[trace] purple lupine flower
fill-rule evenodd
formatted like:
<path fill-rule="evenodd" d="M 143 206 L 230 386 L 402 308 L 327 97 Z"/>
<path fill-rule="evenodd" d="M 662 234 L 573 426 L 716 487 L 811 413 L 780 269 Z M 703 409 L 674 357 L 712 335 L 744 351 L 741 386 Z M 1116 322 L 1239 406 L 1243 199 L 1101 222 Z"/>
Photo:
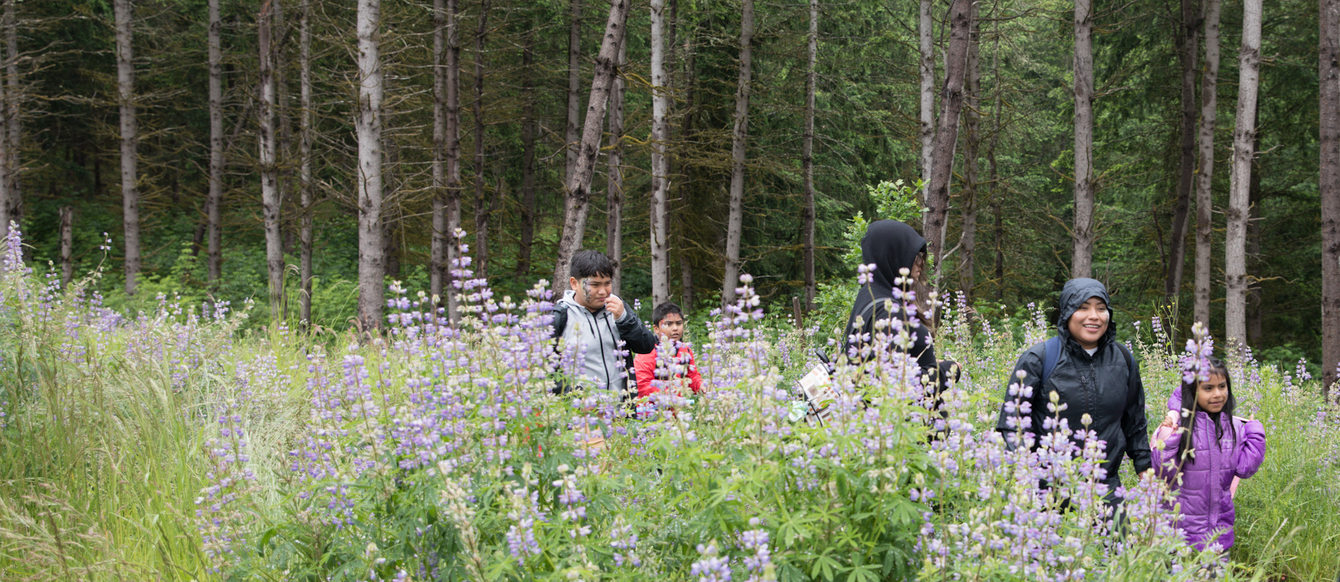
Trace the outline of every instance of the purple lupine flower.
<path fill-rule="evenodd" d="M 762 529 L 752 529 L 741 533 L 740 538 L 740 548 L 753 553 L 745 557 L 744 563 L 750 574 L 748 582 L 776 581 L 775 567 L 772 562 L 768 533 Z M 757 528 L 763 522 L 758 518 L 751 518 L 750 525 Z"/>
<path fill-rule="evenodd" d="M 636 568 L 641 567 L 642 563 L 641 559 L 636 553 L 639 540 L 639 536 L 633 529 L 631 525 L 624 524 L 615 526 L 610 533 L 611 540 L 610 545 L 614 549 L 613 558 L 617 567 L 626 565 Z"/>
<path fill-rule="evenodd" d="M 211 571 L 218 573 L 231 561 L 231 557 L 244 542 L 244 516 L 239 505 L 240 501 L 254 485 L 255 477 L 248 465 L 250 460 L 247 451 L 248 440 L 245 433 L 242 413 L 248 403 L 248 391 L 240 390 L 237 398 L 230 398 L 224 402 L 217 416 L 217 436 L 208 439 L 204 446 L 212 464 L 206 475 L 206 484 L 195 499 L 197 526 L 201 534 L 203 549 L 210 562 Z"/>
<path fill-rule="evenodd" d="M 1192 331 L 1193 337 L 1187 340 L 1186 353 L 1181 360 L 1182 378 L 1183 383 L 1190 384 L 1197 380 L 1208 381 L 1213 368 L 1210 362 L 1213 355 L 1214 343 L 1205 325 L 1200 322 L 1193 324 Z"/>
<path fill-rule="evenodd" d="M 505 536 L 510 553 L 520 564 L 524 565 L 527 557 L 540 555 L 541 550 L 535 535 L 535 525 L 544 521 L 545 514 L 539 509 L 538 498 L 538 491 L 528 491 L 526 487 L 520 487 L 513 490 L 511 497 L 512 508 L 508 515 L 513 522 Z"/>
<path fill-rule="evenodd" d="M 732 580 L 728 557 L 718 556 L 718 551 L 715 541 L 705 544 L 698 544 L 696 548 L 701 558 L 691 565 L 690 574 L 698 577 L 699 582 L 726 582 Z"/>

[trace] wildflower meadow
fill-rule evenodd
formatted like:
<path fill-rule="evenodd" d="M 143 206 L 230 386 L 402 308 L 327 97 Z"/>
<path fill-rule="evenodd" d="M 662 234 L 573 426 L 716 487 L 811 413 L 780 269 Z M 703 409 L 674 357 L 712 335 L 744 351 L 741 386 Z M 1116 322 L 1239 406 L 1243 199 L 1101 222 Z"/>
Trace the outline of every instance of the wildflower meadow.
<path fill-rule="evenodd" d="M 573 352 L 553 350 L 549 290 L 541 281 L 524 296 L 499 296 L 472 273 L 465 247 L 454 273 L 462 316 L 450 325 L 433 297 L 392 284 L 384 330 L 335 332 L 247 326 L 249 305 L 186 304 L 161 295 L 157 308 L 126 314 L 104 306 L 95 274 L 63 288 L 41 266 L 23 264 L 17 227 L 6 242 L 0 276 L 0 580 L 1303 580 L 1331 582 L 1340 570 L 1340 409 L 1322 404 L 1319 383 L 1301 362 L 1294 370 L 1261 364 L 1246 350 L 1227 353 L 1240 414 L 1262 420 L 1268 433 L 1265 465 L 1237 493 L 1237 543 L 1228 553 L 1194 551 L 1178 535 L 1165 483 L 1125 473 L 1121 516 L 1103 501 L 1103 443 L 1068 425 L 1030 447 L 1008 448 L 994 425 L 1003 400 L 1016 407 L 1033 388 L 1010 382 L 1019 352 L 1053 332 L 1041 309 L 1031 306 L 992 320 L 948 296 L 935 315 L 937 352 L 962 366 L 962 376 L 944 395 L 944 414 L 931 411 L 912 362 L 884 352 L 862 367 L 837 365 L 827 422 L 809 423 L 792 386 L 817 363 L 816 349 L 833 355 L 832 331 L 764 312 L 746 277 L 737 304 L 705 318 L 690 334 L 706 388 L 692 400 L 667 389 L 632 409 L 607 390 L 553 394 L 556 379 L 575 372 Z M 1170 394 L 1214 341 L 1202 336 L 1178 346 L 1158 320 L 1116 321 L 1141 365 L 1152 432 Z M 905 330 L 883 329 L 891 341 L 907 341 Z"/>

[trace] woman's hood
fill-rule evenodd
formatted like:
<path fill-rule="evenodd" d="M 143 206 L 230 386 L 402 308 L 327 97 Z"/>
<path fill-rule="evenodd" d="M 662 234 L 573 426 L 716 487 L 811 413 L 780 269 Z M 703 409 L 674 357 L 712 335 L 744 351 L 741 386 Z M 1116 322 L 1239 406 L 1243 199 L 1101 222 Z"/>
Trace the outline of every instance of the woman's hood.
<path fill-rule="evenodd" d="M 1075 278 L 1066 282 L 1060 294 L 1059 301 L 1059 316 L 1057 322 L 1058 333 L 1063 340 L 1069 340 L 1071 336 L 1068 325 L 1069 318 L 1090 298 L 1097 297 L 1107 305 L 1109 315 L 1108 328 L 1099 344 L 1104 344 L 1112 340 L 1115 336 L 1115 328 L 1111 301 L 1105 286 L 1100 282 L 1091 278 Z"/>
<path fill-rule="evenodd" d="M 892 290 L 896 278 L 900 276 L 899 271 L 903 268 L 911 269 L 917 257 L 926 247 L 926 240 L 909 225 L 895 220 L 879 220 L 870 224 L 861 242 L 863 264 L 875 264 L 873 287 Z"/>

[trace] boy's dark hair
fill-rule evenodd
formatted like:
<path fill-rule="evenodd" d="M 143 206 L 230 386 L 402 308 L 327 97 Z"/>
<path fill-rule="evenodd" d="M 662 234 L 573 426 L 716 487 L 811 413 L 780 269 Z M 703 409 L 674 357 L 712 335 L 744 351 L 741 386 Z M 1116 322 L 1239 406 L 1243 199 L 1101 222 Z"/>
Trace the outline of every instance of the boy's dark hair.
<path fill-rule="evenodd" d="M 584 249 L 576 252 L 571 259 L 569 272 L 571 277 L 579 279 L 595 276 L 613 277 L 616 267 L 615 262 L 599 251 Z"/>
<path fill-rule="evenodd" d="M 654 326 L 659 326 L 664 318 L 671 314 L 676 314 L 683 318 L 683 313 L 680 307 L 676 304 L 672 302 L 666 301 L 656 306 L 652 313 L 652 322 Z"/>

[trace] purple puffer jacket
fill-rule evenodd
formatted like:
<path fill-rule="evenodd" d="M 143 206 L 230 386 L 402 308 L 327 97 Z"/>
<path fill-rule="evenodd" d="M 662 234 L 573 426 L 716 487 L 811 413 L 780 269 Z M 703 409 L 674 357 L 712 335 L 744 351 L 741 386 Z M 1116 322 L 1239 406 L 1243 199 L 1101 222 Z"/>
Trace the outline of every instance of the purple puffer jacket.
<path fill-rule="evenodd" d="M 1154 440 L 1154 470 L 1177 490 L 1176 502 L 1180 505 L 1181 517 L 1179 524 L 1187 541 L 1203 550 L 1213 532 L 1218 531 L 1217 544 L 1225 550 L 1233 545 L 1235 513 L 1230 487 L 1234 478 L 1248 478 L 1255 474 L 1263 461 L 1265 453 L 1265 438 L 1263 425 L 1258 421 L 1219 415 L 1223 435 L 1217 446 L 1213 446 L 1215 429 L 1207 412 L 1197 412 L 1193 432 L 1194 458 L 1185 460 L 1179 487 L 1176 463 L 1178 439 L 1169 437 L 1160 447 L 1157 442 L 1168 430 L 1159 430 Z M 1168 403 L 1170 410 L 1181 411 L 1180 397 L 1175 393 Z"/>

